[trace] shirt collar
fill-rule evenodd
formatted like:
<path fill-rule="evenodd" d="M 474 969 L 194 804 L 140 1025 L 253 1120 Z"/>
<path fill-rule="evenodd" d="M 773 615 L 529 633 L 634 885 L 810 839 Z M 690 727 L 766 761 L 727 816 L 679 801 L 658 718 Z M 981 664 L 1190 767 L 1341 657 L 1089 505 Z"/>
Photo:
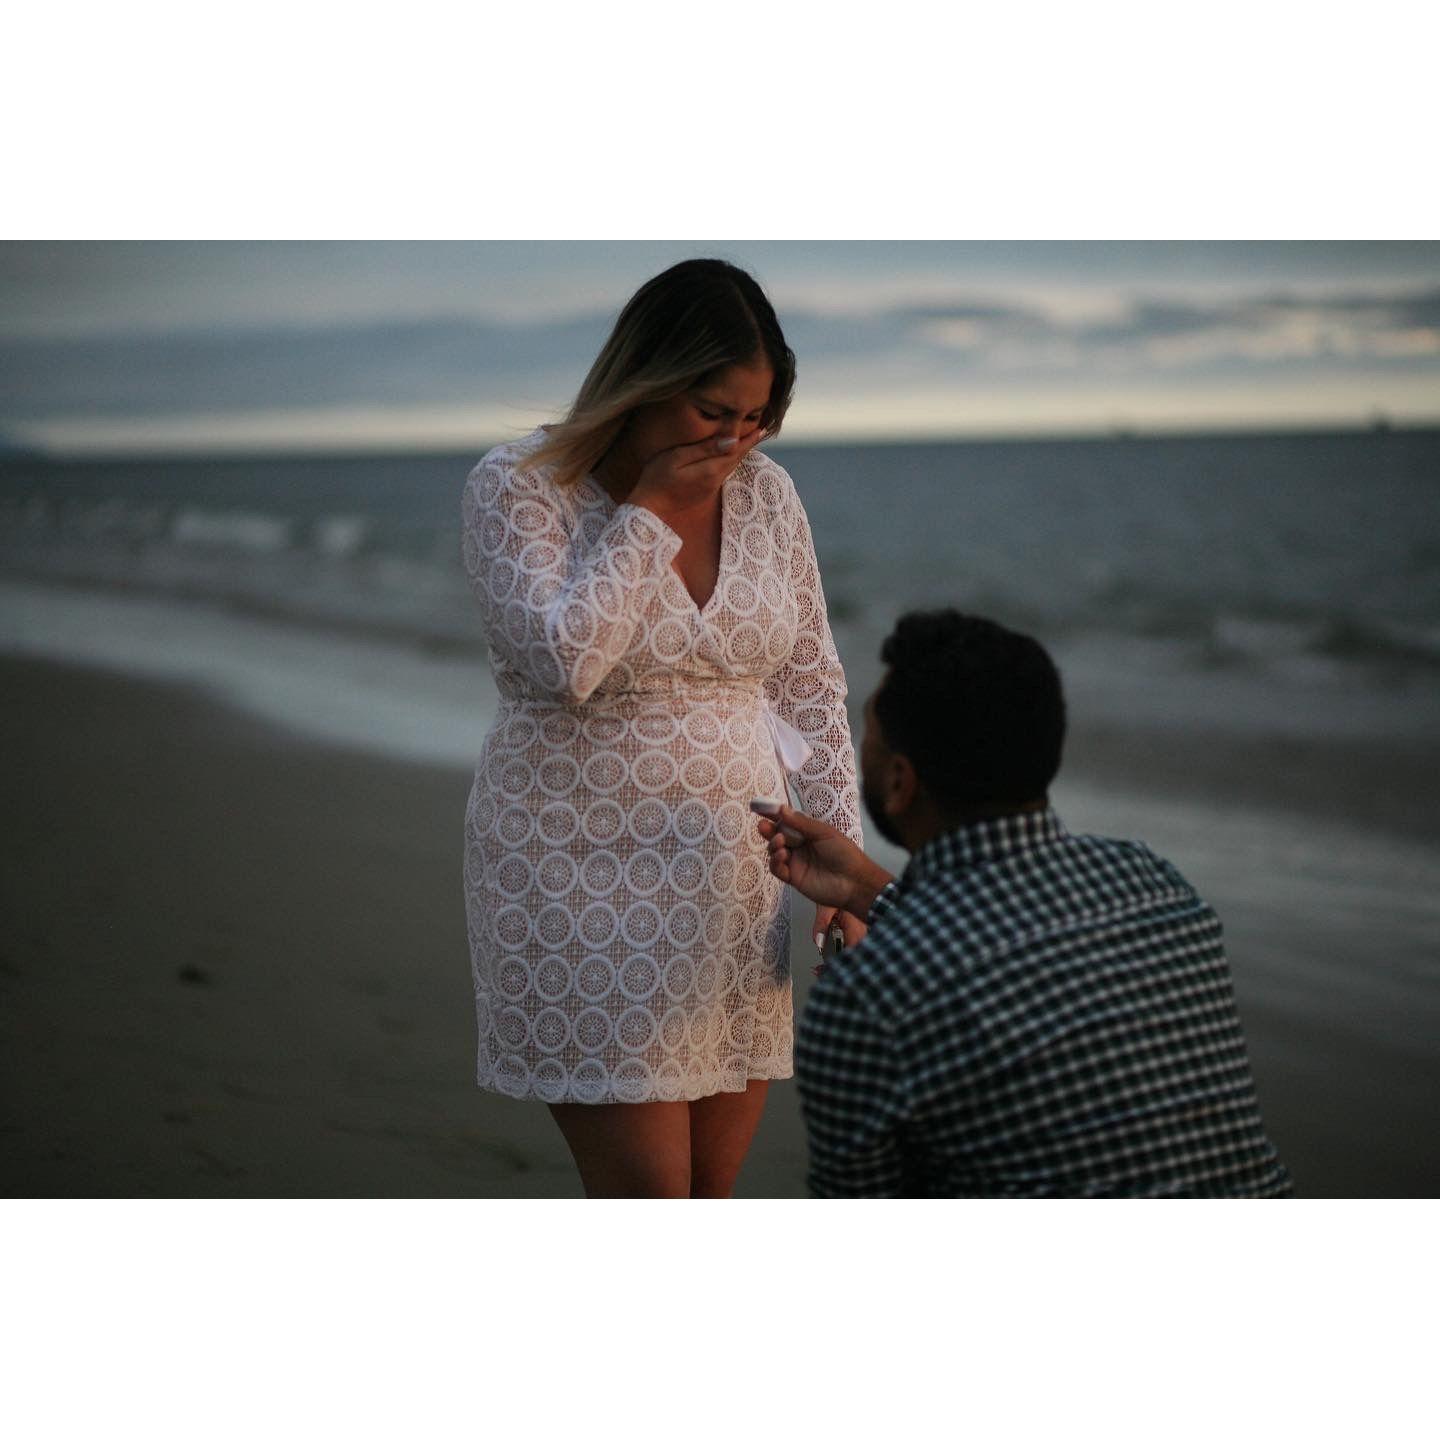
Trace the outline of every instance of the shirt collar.
<path fill-rule="evenodd" d="M 929 839 L 913 853 L 902 878 L 912 882 L 929 874 L 954 870 L 1035 850 L 1060 839 L 1067 833 L 1056 812 L 1050 807 L 1042 811 L 1024 812 L 968 823 Z"/>

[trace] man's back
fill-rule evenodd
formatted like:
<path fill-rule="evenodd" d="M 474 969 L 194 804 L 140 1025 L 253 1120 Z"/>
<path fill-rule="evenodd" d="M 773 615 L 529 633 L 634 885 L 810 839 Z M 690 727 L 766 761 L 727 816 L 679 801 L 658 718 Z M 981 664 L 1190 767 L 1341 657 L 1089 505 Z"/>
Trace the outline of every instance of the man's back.
<path fill-rule="evenodd" d="M 1280 1195 L 1290 1193 L 1290 1179 L 1263 1130 L 1216 916 L 1171 865 L 1136 843 L 1068 834 L 1051 810 L 964 825 L 921 846 L 897 884 L 881 894 L 866 941 L 834 962 L 812 992 L 797 1038 L 797 1071 L 811 1143 L 811 1189 L 819 1195 Z"/>

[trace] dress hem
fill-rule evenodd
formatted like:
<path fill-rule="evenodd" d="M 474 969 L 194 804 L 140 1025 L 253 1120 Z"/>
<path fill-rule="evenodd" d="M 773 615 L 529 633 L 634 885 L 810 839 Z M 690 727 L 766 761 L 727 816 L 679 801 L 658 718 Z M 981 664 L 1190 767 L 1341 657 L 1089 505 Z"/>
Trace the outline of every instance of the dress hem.
<path fill-rule="evenodd" d="M 556 1094 L 552 1091 L 542 1093 L 531 1085 L 519 1092 L 502 1088 L 492 1080 L 476 1077 L 476 1088 L 512 1099 L 541 1101 L 547 1103 L 577 1103 L 590 1105 L 627 1104 L 700 1100 L 720 1093 L 743 1093 L 744 1088 L 725 1083 L 723 1078 L 701 1082 L 699 1086 L 687 1086 L 681 1094 L 662 1096 L 654 1090 L 639 1098 L 622 1097 L 611 1091 L 597 1098 L 581 1098 L 569 1093 Z M 782 1080 L 794 1078 L 793 1064 L 749 1073 L 746 1078 L 746 1087 L 753 1080 Z"/>

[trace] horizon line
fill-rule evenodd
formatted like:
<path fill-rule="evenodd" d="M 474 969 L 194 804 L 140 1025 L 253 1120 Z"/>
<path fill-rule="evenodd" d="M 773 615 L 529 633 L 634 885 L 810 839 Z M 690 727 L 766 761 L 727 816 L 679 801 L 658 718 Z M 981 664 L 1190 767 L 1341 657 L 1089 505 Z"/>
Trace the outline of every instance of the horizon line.
<path fill-rule="evenodd" d="M 1373 418 L 1324 424 L 1310 420 L 1152 425 L 1118 421 L 1100 427 L 1037 427 L 1018 430 L 876 432 L 827 436 L 808 433 L 792 438 L 782 434 L 774 443 L 782 448 L 815 449 L 873 446 L 975 445 L 1205 439 L 1413 433 L 1440 432 L 1440 416 L 1400 419 L 1378 412 Z M 521 436 L 481 438 L 466 445 L 404 442 L 349 445 L 319 441 L 311 443 L 176 443 L 168 445 L 78 445 L 49 447 L 23 442 L 0 447 L 0 467 L 21 463 L 112 463 L 174 460 L 319 459 L 478 455 Z"/>

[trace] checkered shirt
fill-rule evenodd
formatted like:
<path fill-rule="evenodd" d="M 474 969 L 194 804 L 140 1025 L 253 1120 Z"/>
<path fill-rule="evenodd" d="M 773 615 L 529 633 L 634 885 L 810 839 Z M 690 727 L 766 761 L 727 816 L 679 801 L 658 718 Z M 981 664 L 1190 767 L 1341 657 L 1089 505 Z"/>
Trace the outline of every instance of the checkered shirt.
<path fill-rule="evenodd" d="M 816 1196 L 1279 1196 L 1291 1193 L 1291 1180 L 1264 1132 L 1216 915 L 1172 866 L 1139 843 L 1068 834 L 1052 809 L 968 824 L 925 843 L 875 901 L 864 941 L 829 964 L 812 991 L 797 1034 L 796 1069 L 810 1148 L 809 1188 Z"/>

